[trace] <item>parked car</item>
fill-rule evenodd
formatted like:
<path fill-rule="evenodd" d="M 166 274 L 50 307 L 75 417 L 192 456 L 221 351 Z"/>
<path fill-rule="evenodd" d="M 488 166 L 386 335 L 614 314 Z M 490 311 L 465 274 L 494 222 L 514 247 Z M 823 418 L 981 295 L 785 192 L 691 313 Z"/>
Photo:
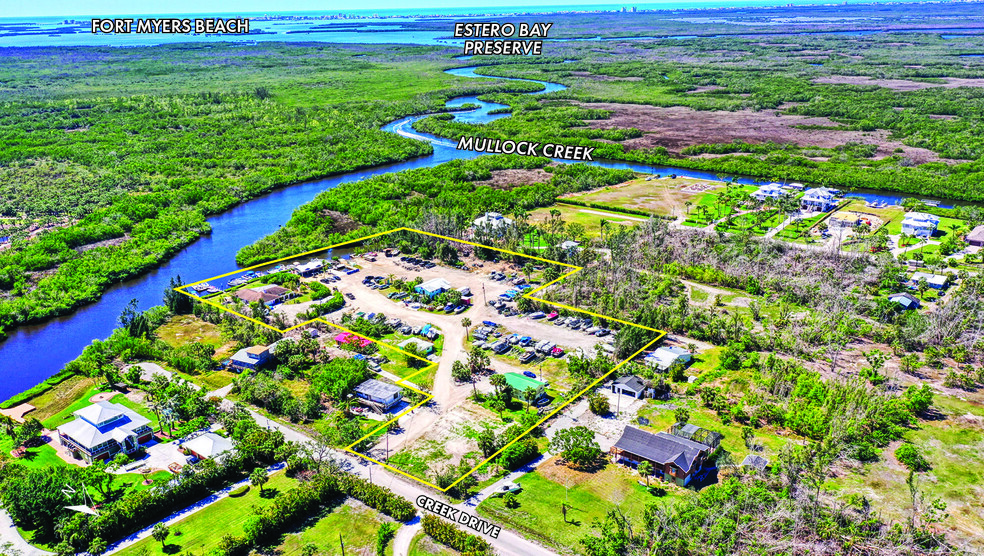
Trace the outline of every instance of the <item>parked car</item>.
<path fill-rule="evenodd" d="M 534 350 L 527 350 L 524 354 L 520 356 L 519 361 L 522 363 L 528 363 L 536 359 L 536 354 Z"/>
<path fill-rule="evenodd" d="M 550 352 L 553 357 L 558 358 L 563 356 L 564 355 L 564 351 L 562 348 L 558 347 L 554 347 Z"/>
<path fill-rule="evenodd" d="M 532 338 L 528 336 L 524 336 L 519 339 L 519 344 L 523 346 L 525 346 L 531 343 L 532 342 Z"/>
<path fill-rule="evenodd" d="M 523 374 L 528 377 L 531 378 L 535 379 L 537 378 L 535 373 L 531 371 L 524 371 Z"/>

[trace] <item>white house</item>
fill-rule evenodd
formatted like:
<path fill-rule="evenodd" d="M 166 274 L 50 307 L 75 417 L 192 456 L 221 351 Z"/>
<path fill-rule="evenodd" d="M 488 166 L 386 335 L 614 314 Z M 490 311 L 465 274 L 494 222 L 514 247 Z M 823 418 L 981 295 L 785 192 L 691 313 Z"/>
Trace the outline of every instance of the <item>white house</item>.
<path fill-rule="evenodd" d="M 692 354 L 685 349 L 673 346 L 664 346 L 657 349 L 645 357 L 645 362 L 650 366 L 656 367 L 659 371 L 667 371 L 672 365 L 678 361 L 685 364 L 692 360 Z"/>
<path fill-rule="evenodd" d="M 509 226 L 513 224 L 513 220 L 506 217 L 500 213 L 496 212 L 488 212 L 473 221 L 475 228 L 482 229 L 498 230 Z"/>
<path fill-rule="evenodd" d="M 771 183 L 760 187 L 750 195 L 760 202 L 770 199 L 776 199 L 787 193 L 785 189 L 780 185 L 776 183 Z"/>
<path fill-rule="evenodd" d="M 148 442 L 152 436 L 149 419 L 140 415 L 126 406 L 106 401 L 100 401 L 73 412 L 75 419 L 56 428 L 60 443 L 90 463 L 96 460 L 107 460 L 121 451 L 127 454 L 137 451 L 141 444 Z"/>
<path fill-rule="evenodd" d="M 388 411 L 398 404 L 403 397 L 401 388 L 392 384 L 373 379 L 369 379 L 355 387 L 355 396 L 372 407 L 381 408 L 383 412 Z"/>
<path fill-rule="evenodd" d="M 435 278 L 424 282 L 415 287 L 415 292 L 423 294 L 430 298 L 432 298 L 441 293 L 450 289 L 451 289 L 451 284 L 446 280 L 442 278 Z"/>
<path fill-rule="evenodd" d="M 920 237 L 931 237 L 936 231 L 940 222 L 940 217 L 931 214 L 916 212 L 908 212 L 905 216 L 902 222 L 901 232 L 905 235 Z"/>
<path fill-rule="evenodd" d="M 917 272 L 912 275 L 910 282 L 913 285 L 917 285 L 921 280 L 925 280 L 928 286 L 934 289 L 943 289 L 948 281 L 948 277 L 940 275 L 930 274 L 921 272 Z"/>
<path fill-rule="evenodd" d="M 800 201 L 803 209 L 812 211 L 825 212 L 831 210 L 837 206 L 837 202 L 835 198 L 837 191 L 829 188 L 811 188 L 805 192 Z"/>
<path fill-rule="evenodd" d="M 202 460 L 207 459 L 213 459 L 217 461 L 223 460 L 227 455 L 235 452 L 233 441 L 212 432 L 205 432 L 180 443 L 179 447 L 194 456 Z"/>

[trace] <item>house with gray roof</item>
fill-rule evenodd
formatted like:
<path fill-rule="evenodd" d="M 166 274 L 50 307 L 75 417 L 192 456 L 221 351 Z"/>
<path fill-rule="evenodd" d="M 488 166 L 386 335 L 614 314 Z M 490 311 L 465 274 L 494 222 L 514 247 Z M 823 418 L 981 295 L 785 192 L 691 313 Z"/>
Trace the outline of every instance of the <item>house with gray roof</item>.
<path fill-rule="evenodd" d="M 361 402 L 370 407 L 378 410 L 382 412 L 387 412 L 400 403 L 403 398 L 402 389 L 395 385 L 375 379 L 369 379 L 359 384 L 355 389 L 355 395 Z"/>
<path fill-rule="evenodd" d="M 151 440 L 152 432 L 149 419 L 125 406 L 107 401 L 100 401 L 73 412 L 76 418 L 72 421 L 57 427 L 59 442 L 81 458 L 90 463 L 96 460 L 108 460 L 120 452 L 130 454 L 139 450 L 142 444 Z"/>
<path fill-rule="evenodd" d="M 640 377 L 633 375 L 629 375 L 616 378 L 613 382 L 611 388 L 613 393 L 627 395 L 637 399 L 645 397 L 652 397 L 653 392 L 653 388 L 647 388 L 644 382 Z"/>
<path fill-rule="evenodd" d="M 635 465 L 647 461 L 653 466 L 654 475 L 682 486 L 689 484 L 691 480 L 703 467 L 703 463 L 712 450 L 710 446 L 664 432 L 652 433 L 630 426 L 625 428 L 622 435 L 609 451 L 613 461 Z"/>

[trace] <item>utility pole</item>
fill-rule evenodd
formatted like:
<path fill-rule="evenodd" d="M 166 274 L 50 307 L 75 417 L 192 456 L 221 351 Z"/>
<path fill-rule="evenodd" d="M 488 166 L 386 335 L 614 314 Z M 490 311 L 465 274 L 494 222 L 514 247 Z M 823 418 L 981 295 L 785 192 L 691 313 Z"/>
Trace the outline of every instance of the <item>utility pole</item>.
<path fill-rule="evenodd" d="M 486 306 L 488 305 L 487 303 L 486 292 L 484 282 L 482 285 L 483 301 L 483 302 Z"/>
<path fill-rule="evenodd" d="M 345 550 L 344 543 L 343 541 L 341 532 L 339 532 L 339 539 L 341 547 L 342 555 L 343 556 L 345 555 Z"/>

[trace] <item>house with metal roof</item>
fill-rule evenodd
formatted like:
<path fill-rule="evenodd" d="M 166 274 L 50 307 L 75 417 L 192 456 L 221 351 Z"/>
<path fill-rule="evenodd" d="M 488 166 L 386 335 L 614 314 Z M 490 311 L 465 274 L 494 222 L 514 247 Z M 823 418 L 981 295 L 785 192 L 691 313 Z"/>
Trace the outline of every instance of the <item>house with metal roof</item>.
<path fill-rule="evenodd" d="M 434 278 L 417 285 L 414 289 L 415 292 L 423 294 L 430 298 L 432 298 L 439 294 L 451 289 L 451 284 L 446 280 L 442 278 Z"/>
<path fill-rule="evenodd" d="M 89 463 L 95 460 L 107 460 L 120 452 L 130 454 L 139 450 L 141 444 L 151 441 L 152 433 L 149 419 L 123 405 L 105 401 L 101 401 L 72 412 L 77 418 L 56 428 L 60 443 Z"/>
<path fill-rule="evenodd" d="M 409 338 L 400 343 L 396 346 L 405 350 L 408 346 L 413 345 L 420 354 L 429 355 L 434 352 L 434 344 L 431 343 L 418 338 Z"/>
<path fill-rule="evenodd" d="M 220 461 L 230 454 L 235 453 L 235 448 L 233 442 L 229 439 L 212 432 L 203 432 L 182 441 L 178 446 L 188 454 L 196 457 L 201 460 L 208 459 L 212 459 Z"/>
<path fill-rule="evenodd" d="M 403 398 L 402 389 L 395 385 L 375 379 L 369 379 L 357 385 L 354 391 L 356 396 L 363 404 L 382 412 L 387 412 L 400 403 Z"/>
<path fill-rule="evenodd" d="M 271 357 L 270 349 L 266 346 L 258 345 L 242 349 L 235 353 L 229 360 L 229 366 L 235 371 L 240 372 L 244 370 L 254 370 L 261 367 L 269 361 Z"/>
<path fill-rule="evenodd" d="M 948 277 L 946 276 L 931 274 L 920 272 L 915 272 L 910 279 L 910 285 L 915 286 L 924 279 L 930 288 L 937 289 L 943 289 L 946 285 L 948 281 Z"/>
<path fill-rule="evenodd" d="M 660 371 L 666 372 L 674 363 L 679 361 L 683 364 L 689 363 L 692 359 L 692 355 L 688 350 L 674 346 L 662 346 L 649 354 L 644 358 L 644 362 L 651 367 L 655 367 Z"/>
<path fill-rule="evenodd" d="M 965 239 L 970 246 L 984 247 L 984 225 L 979 225 L 966 235 Z"/>
<path fill-rule="evenodd" d="M 888 296 L 888 300 L 898 304 L 902 310 L 909 310 L 918 309 L 921 305 L 920 300 L 911 294 L 902 292 L 904 293 L 895 293 Z"/>
<path fill-rule="evenodd" d="M 522 374 L 514 372 L 508 372 L 503 374 L 507 384 L 515 390 L 517 398 L 522 398 L 526 389 L 530 388 L 534 389 L 537 393 L 536 399 L 542 398 L 545 394 L 545 389 L 546 383 L 526 376 Z"/>
<path fill-rule="evenodd" d="M 803 196 L 800 200 L 801 207 L 805 210 L 820 212 L 826 212 L 833 209 L 837 206 L 836 195 L 836 190 L 828 188 L 811 188 L 805 192 Z"/>
<path fill-rule="evenodd" d="M 644 381 L 640 377 L 633 375 L 617 377 L 612 383 L 611 388 L 612 392 L 618 394 L 627 395 L 637 399 L 645 397 L 652 397 L 653 392 L 653 388 L 647 388 Z"/>
<path fill-rule="evenodd" d="M 762 472 L 764 472 L 769 464 L 769 460 L 762 456 L 755 454 L 748 454 L 742 461 L 740 465 L 746 468 L 752 468 Z"/>
<path fill-rule="evenodd" d="M 905 216 L 902 222 L 901 230 L 902 234 L 917 237 L 931 237 L 936 231 L 940 222 L 940 218 L 935 215 L 918 212 L 908 212 Z"/>
<path fill-rule="evenodd" d="M 630 426 L 625 428 L 622 435 L 609 451 L 615 463 L 627 463 L 634 465 L 647 461 L 654 467 L 654 475 L 668 481 L 672 481 L 681 486 L 686 486 L 701 469 L 706 458 L 712 451 L 711 447 L 701 443 L 663 432 L 652 433 Z"/>
<path fill-rule="evenodd" d="M 771 183 L 760 187 L 750 195 L 761 203 L 769 199 L 777 199 L 788 192 L 778 183 Z"/>
<path fill-rule="evenodd" d="M 492 231 L 498 231 L 501 229 L 507 228 L 513 224 L 513 220 L 506 217 L 500 213 L 496 212 L 487 212 L 473 221 L 474 227 L 478 229 L 484 229 Z"/>

